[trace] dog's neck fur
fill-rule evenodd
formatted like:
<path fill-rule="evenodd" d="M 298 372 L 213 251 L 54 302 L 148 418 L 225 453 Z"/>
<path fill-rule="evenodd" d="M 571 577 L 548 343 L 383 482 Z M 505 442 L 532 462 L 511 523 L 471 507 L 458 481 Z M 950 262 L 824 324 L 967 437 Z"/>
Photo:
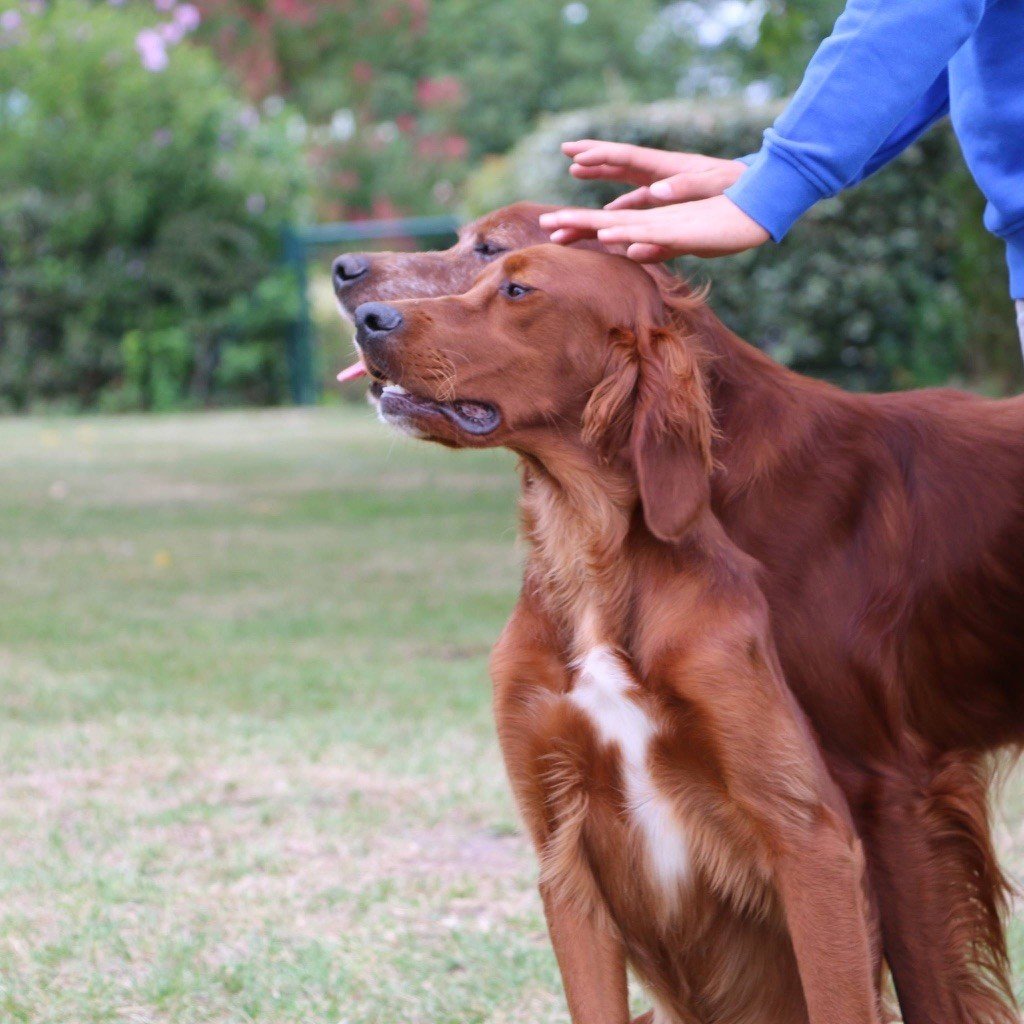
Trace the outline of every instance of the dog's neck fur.
<path fill-rule="evenodd" d="M 606 643 L 625 646 L 633 580 L 626 564 L 638 499 L 636 483 L 630 468 L 617 461 L 608 462 L 576 432 L 542 437 L 521 450 L 521 531 L 529 549 L 529 576 L 568 639 L 573 658 L 580 655 L 582 646 Z M 700 339 L 706 353 L 705 369 L 718 425 L 723 428 L 715 444 L 714 503 L 747 493 L 752 483 L 787 461 L 800 448 L 799 436 L 812 427 L 801 414 L 802 391 L 829 387 L 791 372 L 733 334 L 704 306 L 696 324 L 687 325 Z M 700 526 L 693 533 L 707 533 Z"/>
<path fill-rule="evenodd" d="M 580 656 L 582 648 L 622 642 L 619 633 L 629 598 L 629 573 L 622 571 L 632 512 L 637 500 L 635 484 L 624 468 L 609 465 L 579 437 L 558 436 L 536 446 L 522 458 L 521 532 L 529 547 L 530 574 L 544 596 L 544 600 L 572 642 L 574 656 Z"/>

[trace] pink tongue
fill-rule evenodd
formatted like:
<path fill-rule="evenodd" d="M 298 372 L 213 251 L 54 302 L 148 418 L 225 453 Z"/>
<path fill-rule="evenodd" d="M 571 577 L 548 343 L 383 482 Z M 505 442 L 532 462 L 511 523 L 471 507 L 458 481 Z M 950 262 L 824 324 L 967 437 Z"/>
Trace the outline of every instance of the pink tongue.
<path fill-rule="evenodd" d="M 366 375 L 368 371 L 361 360 L 343 370 L 337 376 L 337 381 L 341 383 L 345 383 Z"/>

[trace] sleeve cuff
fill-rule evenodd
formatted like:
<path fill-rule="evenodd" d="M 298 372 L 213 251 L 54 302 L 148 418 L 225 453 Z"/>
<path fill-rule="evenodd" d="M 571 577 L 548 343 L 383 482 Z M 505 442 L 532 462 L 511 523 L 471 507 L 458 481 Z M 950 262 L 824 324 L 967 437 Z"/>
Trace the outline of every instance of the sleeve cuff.
<path fill-rule="evenodd" d="M 775 149 L 765 146 L 756 156 L 749 168 L 724 194 L 749 216 L 764 228 L 776 242 L 780 242 L 792 225 L 811 207 L 827 195 Z"/>

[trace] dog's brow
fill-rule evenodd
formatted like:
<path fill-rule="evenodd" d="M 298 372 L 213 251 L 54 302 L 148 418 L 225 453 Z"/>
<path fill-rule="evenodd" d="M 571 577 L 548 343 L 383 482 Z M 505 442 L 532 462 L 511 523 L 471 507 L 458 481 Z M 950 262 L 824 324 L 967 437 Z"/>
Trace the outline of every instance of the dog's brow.
<path fill-rule="evenodd" d="M 507 258 L 504 264 L 504 269 L 507 275 L 514 275 L 520 273 L 528 267 L 529 261 L 528 259 L 519 255 L 514 255 Z"/>

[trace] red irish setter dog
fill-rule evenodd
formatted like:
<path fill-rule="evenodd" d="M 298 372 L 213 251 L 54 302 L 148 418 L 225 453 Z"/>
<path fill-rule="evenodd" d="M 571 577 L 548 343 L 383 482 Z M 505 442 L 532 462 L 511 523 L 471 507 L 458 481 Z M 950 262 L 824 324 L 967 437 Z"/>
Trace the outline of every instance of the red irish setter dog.
<path fill-rule="evenodd" d="M 514 792 L 539 856 L 543 900 L 573 1019 L 577 1024 L 627 1024 L 627 962 L 645 983 L 662 1023 L 759 1021 L 765 1024 L 870 1024 L 879 1020 L 878 965 L 861 851 L 846 802 L 828 774 L 810 729 L 782 678 L 756 563 L 730 540 L 710 508 L 712 418 L 699 343 L 689 336 L 687 313 L 695 299 L 668 310 L 652 277 L 624 258 L 545 245 L 506 256 L 462 296 L 364 304 L 356 311 L 357 337 L 382 419 L 413 435 L 455 447 L 506 446 L 523 460 L 523 529 L 530 551 L 523 597 L 492 657 L 498 732 Z"/>
<path fill-rule="evenodd" d="M 969 1024 L 1016 1021 L 1001 917 L 1008 891 L 991 846 L 988 806 L 991 752 L 1024 740 L 1024 400 L 987 401 L 944 390 L 876 396 L 851 395 L 785 370 L 730 333 L 705 305 L 674 299 L 672 278 L 658 271 L 653 276 L 703 356 L 703 374 L 718 431 L 712 441 L 711 508 L 734 544 L 756 560 L 786 681 L 815 728 L 829 769 L 845 793 L 867 856 L 870 881 L 880 911 L 883 945 L 907 1024 Z M 517 204 L 467 226 L 455 247 L 443 253 L 341 257 L 335 284 L 344 307 L 380 298 L 435 296 L 464 292 L 482 269 L 506 252 L 543 241 L 536 204 Z M 640 303 L 640 279 L 606 281 Z M 531 615 L 528 586 L 516 615 Z"/>

